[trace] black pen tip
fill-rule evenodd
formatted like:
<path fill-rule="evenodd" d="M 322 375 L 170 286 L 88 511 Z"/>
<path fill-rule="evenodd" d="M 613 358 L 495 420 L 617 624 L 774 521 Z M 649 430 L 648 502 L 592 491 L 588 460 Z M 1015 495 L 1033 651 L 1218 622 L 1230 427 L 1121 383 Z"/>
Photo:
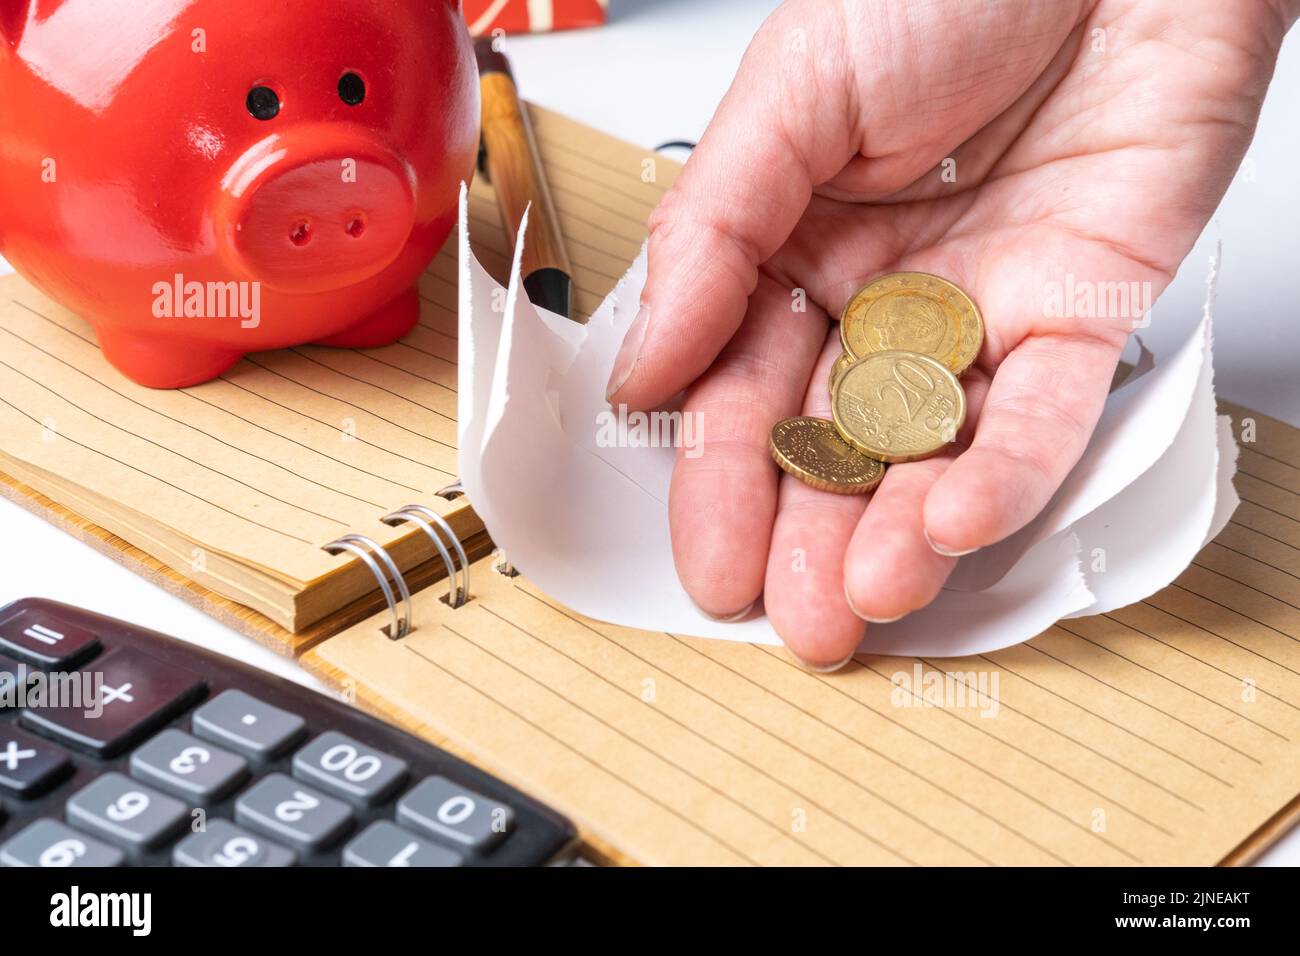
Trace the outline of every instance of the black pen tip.
<path fill-rule="evenodd" d="M 562 271 L 555 268 L 541 268 L 524 277 L 523 284 L 530 301 L 534 304 L 567 318 L 572 318 L 572 279 Z"/>

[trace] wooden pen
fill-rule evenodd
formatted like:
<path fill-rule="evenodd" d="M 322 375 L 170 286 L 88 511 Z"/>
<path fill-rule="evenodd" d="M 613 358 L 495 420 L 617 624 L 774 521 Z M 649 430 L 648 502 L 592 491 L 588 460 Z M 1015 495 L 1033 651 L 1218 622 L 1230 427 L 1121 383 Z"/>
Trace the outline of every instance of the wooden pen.
<path fill-rule="evenodd" d="M 481 167 L 495 189 L 505 230 L 512 249 L 517 241 L 518 228 L 526 208 L 529 216 L 529 227 L 521 263 L 522 282 L 530 301 L 557 314 L 573 318 L 571 267 L 526 106 L 520 101 L 509 63 L 503 54 L 493 48 L 493 40 L 485 38 L 475 42 L 482 101 L 482 144 Z"/>

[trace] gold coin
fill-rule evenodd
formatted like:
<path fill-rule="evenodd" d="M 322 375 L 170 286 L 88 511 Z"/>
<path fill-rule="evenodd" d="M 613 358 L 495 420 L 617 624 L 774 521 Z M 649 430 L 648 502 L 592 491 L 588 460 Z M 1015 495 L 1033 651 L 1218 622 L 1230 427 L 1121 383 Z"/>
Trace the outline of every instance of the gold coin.
<path fill-rule="evenodd" d="M 781 468 L 812 487 L 837 494 L 860 494 L 871 490 L 883 477 L 885 466 L 880 462 L 861 455 L 842 439 L 833 423 L 827 420 L 808 417 L 795 417 L 778 422 L 771 431 L 769 445 L 773 457 Z"/>
<path fill-rule="evenodd" d="M 852 364 L 833 387 L 832 412 L 835 427 L 847 442 L 868 457 L 891 463 L 918 460 L 938 453 L 954 438 L 965 418 L 966 406 L 964 391 L 953 373 L 937 360 L 924 354 L 900 350 L 871 353 Z"/>
<path fill-rule="evenodd" d="M 835 383 L 843 373 L 854 361 L 853 357 L 846 352 L 842 352 L 837 358 L 834 363 L 831 370 L 829 380 L 829 387 L 832 395 L 833 395 Z"/>
<path fill-rule="evenodd" d="M 985 335 L 981 313 L 970 297 L 954 284 L 936 276 L 915 272 L 900 272 L 883 276 L 865 285 L 850 299 L 841 316 L 840 332 L 844 350 L 857 359 L 885 350 L 907 350 L 934 357 L 959 376 L 978 356 Z"/>

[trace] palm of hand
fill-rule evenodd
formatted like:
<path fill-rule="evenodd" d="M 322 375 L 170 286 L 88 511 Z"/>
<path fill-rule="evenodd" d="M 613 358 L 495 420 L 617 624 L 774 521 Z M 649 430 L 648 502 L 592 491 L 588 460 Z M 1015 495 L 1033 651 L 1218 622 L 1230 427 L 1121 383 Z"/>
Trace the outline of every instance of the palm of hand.
<path fill-rule="evenodd" d="M 750 604 L 760 591 L 777 630 L 800 658 L 820 665 L 838 662 L 858 644 L 864 621 L 892 621 L 934 598 L 960 553 L 991 543 L 1022 527 L 1042 508 L 1085 447 L 1127 335 L 1169 280 L 1210 214 L 1245 148 L 1257 110 L 1262 41 L 1235 32 L 1222 16 L 1180 5 L 1182 20 L 1125 2 L 1090 4 L 1064 42 L 1038 4 L 1023 13 L 1023 33 L 1041 38 L 1007 45 L 1004 37 L 985 35 L 987 67 L 926 72 L 926 64 L 981 55 L 981 37 L 950 28 L 953 51 L 920 46 L 899 59 L 916 65 L 917 76 L 834 76 L 809 88 L 790 142 L 819 142 L 819 156 L 801 156 L 814 192 L 788 236 L 762 263 L 741 324 L 687 393 L 686 409 L 701 416 L 704 456 L 678 460 L 670 505 L 675 555 L 684 586 L 704 609 L 724 616 Z M 778 486 L 763 447 L 774 420 L 796 413 L 829 418 L 828 369 L 841 348 L 833 318 L 858 286 L 883 271 L 934 272 L 961 285 L 980 305 L 986 324 L 985 349 L 963 380 L 970 406 L 966 425 L 952 450 L 926 461 L 892 467 L 870 501 L 826 495 L 785 476 Z M 846 3 L 811 10 L 795 5 L 806 29 L 809 17 L 848 18 L 820 36 L 870 36 Z M 722 256 L 696 288 L 720 288 L 735 267 Z M 671 233 L 681 204 L 670 201 L 656 217 L 656 229 Z M 1094 293 L 1090 309 L 1067 300 L 1068 285 Z M 1105 293 L 1121 288 L 1138 292 L 1123 310 Z M 829 59 L 863 63 L 863 50 L 832 50 Z M 908 36 L 944 36 L 942 23 Z M 842 118 L 859 104 L 860 128 Z M 1215 69 L 1203 68 L 1207 49 L 1215 54 Z M 965 131 L 949 143 L 937 132 Z"/>

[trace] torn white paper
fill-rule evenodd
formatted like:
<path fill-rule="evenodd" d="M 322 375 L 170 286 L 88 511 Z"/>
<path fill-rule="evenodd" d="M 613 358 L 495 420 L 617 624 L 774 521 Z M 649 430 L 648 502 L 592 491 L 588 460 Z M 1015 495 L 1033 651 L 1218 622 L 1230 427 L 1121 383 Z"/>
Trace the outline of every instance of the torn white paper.
<path fill-rule="evenodd" d="M 746 621 L 723 624 L 700 614 L 677 581 L 668 533 L 667 500 L 674 449 L 602 441 L 605 382 L 626 329 L 634 318 L 645 277 L 644 253 L 585 327 L 534 308 L 520 289 L 518 248 L 509 285 L 504 290 L 483 270 L 470 251 L 462 200 L 460 302 L 460 436 L 462 480 L 470 500 L 511 562 L 543 591 L 582 614 L 632 628 L 769 644 L 780 641 L 760 609 Z M 987 588 L 945 591 L 931 606 L 891 625 L 873 625 L 861 650 L 877 653 L 952 656 L 986 652 L 1031 638 L 1059 619 L 1147 595 L 1184 569 L 1227 505 L 1220 487 L 1236 455 L 1218 452 L 1221 435 L 1214 415 L 1208 319 L 1173 357 L 1125 383 L 1110 401 L 1100 436 L 1039 529 L 1017 544 L 1017 551 Z M 1173 475 L 1183 505 L 1153 510 L 1134 503 L 1147 492 L 1122 493 L 1143 478 L 1157 484 Z M 1102 537 L 1110 546 L 1105 571 L 1094 571 L 1094 550 Z M 1133 533 L 1113 540 L 1107 523 L 1133 528 Z M 1134 583 L 1112 582 L 1110 567 Z"/>

